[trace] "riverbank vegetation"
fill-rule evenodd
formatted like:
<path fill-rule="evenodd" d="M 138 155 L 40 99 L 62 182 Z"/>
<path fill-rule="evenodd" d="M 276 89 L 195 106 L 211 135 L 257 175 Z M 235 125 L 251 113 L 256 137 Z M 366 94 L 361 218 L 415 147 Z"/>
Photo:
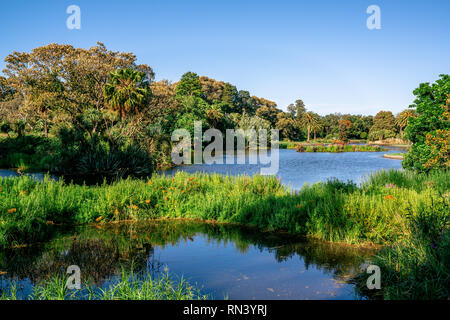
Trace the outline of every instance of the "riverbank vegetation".
<path fill-rule="evenodd" d="M 69 185 L 48 179 L 41 181 L 26 177 L 14 178 L 4 178 L 0 180 L 0 218 L 1 228 L 0 241 L 3 246 L 11 246 L 49 239 L 59 227 L 85 223 L 103 224 L 107 222 L 161 218 L 192 218 L 250 225 L 269 230 L 284 230 L 292 233 L 307 235 L 330 241 L 358 244 L 371 243 L 385 245 L 388 249 L 380 254 L 386 274 L 396 275 L 396 280 L 384 282 L 387 291 L 390 287 L 407 286 L 410 281 L 420 279 L 423 268 L 400 272 L 391 269 L 399 263 L 410 264 L 415 261 L 427 269 L 427 278 L 433 278 L 443 294 L 449 281 L 448 256 L 442 256 L 442 252 L 448 252 L 449 202 L 450 179 L 448 171 L 439 171 L 428 174 L 422 174 L 392 170 L 376 173 L 358 188 L 355 184 L 336 181 L 307 185 L 293 194 L 274 177 L 230 177 L 198 174 L 191 176 L 185 173 L 178 173 L 175 177 L 155 176 L 150 180 L 123 180 L 110 185 L 92 186 Z M 426 297 L 435 297 L 436 289 Z M 385 297 L 395 298 L 393 292 Z M 399 293 L 397 297 L 410 298 Z"/>
<path fill-rule="evenodd" d="M 395 242 L 402 233 L 402 210 L 406 217 L 407 210 L 417 211 L 420 207 L 448 201 L 449 175 L 448 171 L 425 175 L 393 171 L 375 173 L 360 188 L 353 184 L 333 180 L 304 186 L 300 191 L 292 193 L 274 177 L 253 176 L 232 177 L 216 175 L 177 173 L 174 177 L 156 175 L 148 181 L 127 179 L 109 185 L 105 184 L 98 186 L 68 185 L 61 181 L 54 181 L 49 178 L 39 181 L 30 177 L 0 178 L 0 225 L 0 243 L 4 246 L 19 245 L 46 239 L 60 225 L 95 223 L 161 218 L 196 218 L 253 225 L 265 229 L 280 229 L 295 233 L 317 236 L 326 240 L 354 243 L 371 242 L 376 243 Z"/>
<path fill-rule="evenodd" d="M 68 279 L 65 274 L 55 275 L 51 278 L 40 282 L 27 290 L 18 282 L 9 280 L 4 280 L 0 275 L 0 282 L 3 291 L 0 294 L 0 300 L 206 300 L 209 296 L 201 294 L 199 289 L 191 285 L 183 278 L 175 279 L 167 273 L 154 278 L 149 274 L 143 274 L 127 273 L 123 271 L 118 279 L 108 284 L 103 288 L 94 286 L 88 282 L 82 285 L 80 289 L 69 289 L 66 284 Z"/>
<path fill-rule="evenodd" d="M 376 152 L 387 151 L 387 149 L 379 146 L 359 145 L 352 145 L 338 144 L 328 145 L 318 144 L 308 145 L 298 144 L 296 148 L 296 152 L 327 152 L 331 153 L 350 152 Z"/>

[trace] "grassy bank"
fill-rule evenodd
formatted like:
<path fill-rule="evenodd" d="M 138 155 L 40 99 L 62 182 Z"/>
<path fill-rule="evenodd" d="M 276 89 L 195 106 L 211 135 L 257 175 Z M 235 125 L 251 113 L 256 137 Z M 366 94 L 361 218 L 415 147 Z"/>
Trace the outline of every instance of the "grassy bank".
<path fill-rule="evenodd" d="M 5 246 L 19 245 L 48 239 L 62 226 L 69 227 L 75 224 L 93 223 L 98 224 L 115 221 L 161 218 L 192 218 L 244 224 L 270 230 L 281 230 L 315 237 L 330 241 L 357 244 L 374 243 L 386 246 L 375 261 L 382 269 L 382 274 L 388 277 L 382 295 L 390 298 L 415 296 L 399 288 L 414 288 L 412 282 L 425 286 L 421 297 L 445 297 L 448 293 L 449 282 L 448 257 L 441 254 L 450 252 L 448 245 L 450 172 L 437 172 L 427 175 L 393 170 L 378 172 L 367 179 L 361 186 L 335 181 L 304 186 L 300 191 L 293 193 L 273 177 L 253 176 L 231 177 L 216 175 L 178 173 L 175 177 L 156 176 L 147 181 L 126 179 L 110 185 L 92 186 L 68 185 L 46 179 L 40 182 L 28 177 L 0 179 L 0 245 Z"/>
<path fill-rule="evenodd" d="M 450 174 L 446 172 L 422 175 L 392 170 L 388 172 L 382 171 L 372 176 L 360 187 L 353 184 L 336 181 L 306 185 L 298 192 L 292 193 L 274 177 L 249 176 L 231 177 L 216 175 L 177 173 L 174 177 L 156 175 L 149 181 L 126 179 L 110 185 L 93 186 L 67 185 L 63 181 L 56 182 L 47 178 L 40 182 L 30 177 L 0 178 L 0 244 L 4 246 L 21 244 L 44 240 L 60 225 L 70 226 L 75 224 L 98 223 L 113 221 L 150 219 L 157 218 L 195 218 L 245 224 L 271 230 L 285 230 L 290 232 L 316 236 L 325 240 L 355 243 L 368 242 L 379 243 L 396 242 L 403 234 L 407 215 L 415 216 L 422 207 L 431 208 L 436 202 L 443 201 L 447 204 L 450 181 Z"/>
<path fill-rule="evenodd" d="M 68 289 L 66 285 L 68 278 L 64 275 L 57 275 L 50 279 L 43 281 L 26 290 L 18 283 L 0 279 L 5 292 L 0 292 L 0 300 L 205 300 L 209 297 L 200 293 L 199 289 L 191 285 L 182 278 L 175 280 L 166 273 L 160 277 L 154 278 L 147 274 L 142 275 L 123 272 L 119 279 L 101 288 L 85 283 L 79 290 L 75 289 Z"/>

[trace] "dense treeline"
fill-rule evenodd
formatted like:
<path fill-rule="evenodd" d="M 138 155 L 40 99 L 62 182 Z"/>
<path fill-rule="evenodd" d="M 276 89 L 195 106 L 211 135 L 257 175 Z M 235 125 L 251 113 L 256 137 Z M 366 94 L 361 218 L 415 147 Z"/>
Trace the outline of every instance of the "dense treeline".
<path fill-rule="evenodd" d="M 193 131 L 195 121 L 200 121 L 204 130 L 215 128 L 223 131 L 228 128 L 253 129 L 279 129 L 282 139 L 297 141 L 323 139 L 345 143 L 350 139 L 380 140 L 405 137 L 414 142 L 413 132 L 404 135 L 409 119 L 417 117 L 415 106 L 395 116 L 389 111 L 381 111 L 374 116 L 353 115 L 336 113 L 321 116 L 308 109 L 302 100 L 298 99 L 283 111 L 272 101 L 251 95 L 248 91 L 240 90 L 234 85 L 189 72 L 185 73 L 178 82 L 172 83 L 166 80 L 154 82 L 154 72 L 150 66 L 137 64 L 134 54 L 108 51 L 103 44 L 99 43 L 94 47 L 87 49 L 75 48 L 69 45 L 52 44 L 34 49 L 29 53 L 14 52 L 6 57 L 5 77 L 0 77 L 0 130 L 9 137 L 0 144 L 0 166 L 31 167 L 63 174 L 77 174 L 118 177 L 147 175 L 157 167 L 170 166 L 171 134 L 176 129 L 183 128 Z"/>

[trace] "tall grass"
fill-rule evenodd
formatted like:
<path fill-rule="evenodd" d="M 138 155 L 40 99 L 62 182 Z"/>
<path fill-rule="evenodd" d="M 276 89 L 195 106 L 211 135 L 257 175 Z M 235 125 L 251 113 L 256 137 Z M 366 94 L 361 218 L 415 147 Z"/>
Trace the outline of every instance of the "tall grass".
<path fill-rule="evenodd" d="M 191 285 L 183 278 L 175 279 L 166 272 L 158 277 L 153 278 L 148 274 L 139 274 L 122 272 L 119 279 L 102 287 L 96 287 L 86 282 L 80 289 L 68 289 L 66 284 L 67 278 L 62 275 L 56 275 L 49 279 L 32 286 L 30 293 L 26 293 L 23 286 L 14 281 L 8 280 L 0 280 L 5 291 L 0 293 L 0 300 L 205 300 L 209 297 L 201 293 L 200 289 Z"/>
<path fill-rule="evenodd" d="M 160 218 L 189 218 L 246 224 L 270 230 L 281 230 L 315 236 L 332 241 L 345 241 L 351 243 L 371 242 L 382 243 L 397 241 L 402 234 L 407 213 L 416 214 L 420 207 L 431 207 L 434 199 L 440 198 L 449 190 L 450 176 L 448 172 L 438 173 L 427 176 L 394 170 L 380 172 L 372 176 L 360 187 L 334 180 L 305 186 L 294 194 L 274 177 L 248 176 L 233 177 L 217 175 L 177 173 L 174 177 L 155 175 L 148 181 L 127 179 L 109 185 L 93 186 L 67 185 L 62 181 L 52 181 L 47 177 L 42 182 L 29 177 L 5 178 L 0 179 L 0 245 L 15 245 L 45 240 L 53 235 L 60 225 L 69 226 L 77 224 Z"/>
<path fill-rule="evenodd" d="M 400 290 L 400 286 L 414 288 L 410 282 L 415 278 L 427 281 L 422 294 L 429 297 L 446 295 L 443 285 L 448 285 L 449 270 L 448 255 L 436 254 L 435 248 L 447 248 L 443 251 L 448 253 L 448 242 L 450 186 L 450 171 L 432 173 L 428 175 L 401 171 L 391 170 L 378 172 L 372 175 L 360 186 L 335 180 L 304 186 L 300 191 L 292 192 L 274 177 L 246 176 L 233 177 L 217 175 L 177 173 L 174 177 L 155 175 L 147 181 L 127 179 L 108 185 L 93 186 L 67 185 L 63 182 L 52 181 L 47 177 L 42 182 L 28 177 L 6 178 L 0 179 L 0 246 L 10 246 L 48 239 L 63 226 L 68 227 L 78 224 L 161 218 L 187 218 L 246 224 L 269 230 L 283 230 L 293 233 L 307 235 L 331 241 L 353 243 L 374 243 L 384 245 L 385 249 L 376 262 L 383 266 L 385 275 L 392 275 L 389 281 L 395 290 Z M 422 236 L 417 239 L 416 234 L 435 234 L 437 229 L 445 240 Z M 386 287 L 386 297 L 396 297 Z M 398 268 L 403 266 L 408 272 L 398 273 Z M 434 280 L 425 280 L 427 274 Z M 418 232 L 419 228 L 429 233 Z M 423 268 L 412 267 L 422 264 Z"/>

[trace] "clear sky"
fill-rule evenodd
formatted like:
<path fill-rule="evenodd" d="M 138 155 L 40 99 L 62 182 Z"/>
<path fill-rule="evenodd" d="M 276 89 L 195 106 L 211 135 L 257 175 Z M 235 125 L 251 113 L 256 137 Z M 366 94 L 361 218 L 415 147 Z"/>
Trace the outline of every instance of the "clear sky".
<path fill-rule="evenodd" d="M 349 113 L 374 114 L 381 109 L 399 112 L 413 102 L 412 90 L 422 82 L 433 82 L 442 73 L 450 73 L 450 0 L 387 0 L 342 0 L 290 0 L 228 0 L 224 1 L 208 0 L 88 0 L 24 0 L 0 1 L 0 69 L 5 67 L 3 59 L 13 51 L 29 51 L 35 47 L 56 42 L 87 48 L 101 41 L 110 49 L 136 53 L 139 63 L 149 64 L 156 73 L 156 80 L 165 79 L 177 81 L 184 72 L 191 71 L 233 84 L 255 95 L 275 101 L 285 111 L 288 104 L 299 98 L 303 99 L 308 108 L 320 114 L 336 112 Z M 81 30 L 69 30 L 66 26 L 66 8 L 73 3 L 81 8 Z M 381 8 L 381 30 L 370 30 L 366 27 L 367 7 L 374 4 Z"/>

